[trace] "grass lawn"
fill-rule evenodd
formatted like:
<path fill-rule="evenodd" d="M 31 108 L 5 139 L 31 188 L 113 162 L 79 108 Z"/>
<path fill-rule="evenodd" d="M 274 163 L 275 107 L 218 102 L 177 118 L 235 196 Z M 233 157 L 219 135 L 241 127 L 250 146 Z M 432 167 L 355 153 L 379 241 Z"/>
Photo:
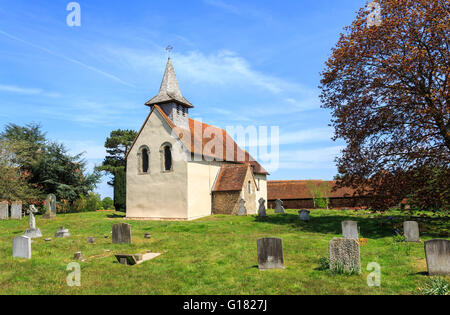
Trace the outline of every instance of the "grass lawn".
<path fill-rule="evenodd" d="M 449 238 L 450 217 L 428 216 L 418 216 L 412 218 L 419 221 L 422 229 L 421 243 L 397 243 L 393 241 L 394 230 L 402 226 L 401 222 L 411 219 L 407 214 L 391 212 L 381 215 L 368 212 L 313 210 L 310 223 L 299 222 L 297 212 L 289 209 L 285 215 L 276 215 L 269 209 L 267 218 L 227 216 L 218 215 L 190 222 L 123 221 L 123 213 L 113 212 L 99 212 L 72 214 L 59 214 L 54 220 L 45 220 L 37 216 L 37 225 L 45 236 L 32 242 L 32 260 L 12 259 L 12 238 L 23 234 L 28 225 L 28 217 L 21 220 L 0 221 L 0 294 L 184 294 L 188 295 L 207 294 L 416 294 L 427 278 L 423 241 L 435 238 Z M 367 243 L 361 246 L 362 274 L 349 276 L 332 274 L 319 268 L 319 258 L 328 256 L 328 243 L 332 238 L 341 236 L 341 220 L 357 220 L 360 228 L 360 237 L 368 239 Z M 285 270 L 258 271 L 256 239 L 270 236 L 283 238 Z M 136 266 L 125 266 L 116 262 L 113 253 L 144 253 L 148 250 L 164 253 L 155 259 Z M 81 287 L 69 287 L 66 283 L 66 278 L 69 273 L 66 269 L 76 251 L 82 251 L 87 262 L 81 262 Z M 111 244 L 111 225 L 126 222 L 132 225 L 133 245 Z M 381 287 L 368 287 L 366 267 L 371 261 L 381 264 Z M 55 239 L 54 234 L 62 224 L 69 229 L 72 237 L 64 239 Z M 87 239 L 90 235 L 96 238 L 96 244 L 88 244 Z M 143 238 L 146 231 L 152 235 L 151 239 Z M 45 243 L 44 238 L 52 237 L 52 242 Z"/>

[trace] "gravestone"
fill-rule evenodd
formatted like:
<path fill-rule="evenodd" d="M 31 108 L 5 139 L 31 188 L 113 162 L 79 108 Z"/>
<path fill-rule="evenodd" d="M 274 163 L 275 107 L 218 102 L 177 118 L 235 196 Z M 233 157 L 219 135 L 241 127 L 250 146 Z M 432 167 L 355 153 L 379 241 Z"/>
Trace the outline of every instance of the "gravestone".
<path fill-rule="evenodd" d="M 151 238 L 151 234 L 147 232 L 147 234 L 146 232 L 144 236 L 146 239 L 150 239 Z"/>
<path fill-rule="evenodd" d="M 435 240 L 426 241 L 424 246 L 425 250 L 427 265 L 428 273 L 430 276 L 439 275 L 450 275 L 450 241 L 443 239 L 433 239 Z"/>
<path fill-rule="evenodd" d="M 93 237 L 88 237 L 87 240 L 87 242 L 91 244 L 95 244 L 95 238 Z"/>
<path fill-rule="evenodd" d="M 342 232 L 343 238 L 350 238 L 354 239 L 358 241 L 359 239 L 358 227 L 357 222 L 353 221 L 342 221 L 341 224 L 342 228 Z"/>
<path fill-rule="evenodd" d="M 29 214 L 29 229 L 26 230 L 24 234 L 24 236 L 26 236 L 32 238 L 38 238 L 43 236 L 39 228 L 36 228 L 35 218 L 34 214 L 38 212 L 34 205 L 30 205 L 28 212 Z"/>
<path fill-rule="evenodd" d="M 0 202 L 0 220 L 8 220 L 9 218 L 9 206 L 7 201 L 2 201 L 4 202 Z"/>
<path fill-rule="evenodd" d="M 246 201 L 245 200 L 241 198 L 240 200 L 240 204 L 238 212 L 239 217 L 240 216 L 246 216 L 247 214 L 247 210 L 245 206 Z"/>
<path fill-rule="evenodd" d="M 408 242 L 419 242 L 420 240 L 419 226 L 417 222 L 415 221 L 405 221 L 403 224 L 405 241 Z"/>
<path fill-rule="evenodd" d="M 63 238 L 70 237 L 70 233 L 68 229 L 64 228 L 64 226 L 61 226 L 57 231 L 54 236 L 58 238 Z"/>
<path fill-rule="evenodd" d="M 112 230 L 112 242 L 115 244 L 123 244 L 127 243 L 130 244 L 132 243 L 131 232 L 131 226 L 128 224 L 122 223 L 117 224 L 113 225 Z"/>
<path fill-rule="evenodd" d="M 279 199 L 278 198 L 275 202 L 276 206 L 275 207 L 275 213 L 279 214 L 283 214 L 285 213 L 284 209 L 285 210 L 283 206 L 283 201 Z"/>
<path fill-rule="evenodd" d="M 306 210 L 300 210 L 299 212 L 299 216 L 301 221 L 306 221 L 306 222 L 310 221 L 310 211 Z"/>
<path fill-rule="evenodd" d="M 356 271 L 359 272 L 361 271 L 360 255 L 360 245 L 355 239 L 351 238 L 335 238 L 330 241 L 329 246 L 330 269 L 333 270 L 342 269 L 348 272 Z"/>
<path fill-rule="evenodd" d="M 264 238 L 257 241 L 258 264 L 259 270 L 276 269 L 284 269 L 283 251 L 282 244 L 282 240 L 278 238 Z"/>
<path fill-rule="evenodd" d="M 265 203 L 266 201 L 262 198 L 260 198 L 259 201 L 259 203 L 258 216 L 262 217 L 266 217 L 267 216 L 266 211 Z"/>
<path fill-rule="evenodd" d="M 51 219 L 56 217 L 56 196 L 53 194 L 48 194 L 46 200 L 46 212 L 43 217 L 43 218 L 47 219 Z"/>
<path fill-rule="evenodd" d="M 16 201 L 11 204 L 11 219 L 22 219 L 22 202 L 20 201 Z"/>
<path fill-rule="evenodd" d="M 26 236 L 20 236 L 13 239 L 13 257 L 16 258 L 20 258 L 31 259 L 31 238 L 30 238 Z"/>
<path fill-rule="evenodd" d="M 84 256 L 83 256 L 82 252 L 78 252 L 74 254 L 74 258 L 72 259 L 77 260 L 84 262 L 85 260 Z"/>

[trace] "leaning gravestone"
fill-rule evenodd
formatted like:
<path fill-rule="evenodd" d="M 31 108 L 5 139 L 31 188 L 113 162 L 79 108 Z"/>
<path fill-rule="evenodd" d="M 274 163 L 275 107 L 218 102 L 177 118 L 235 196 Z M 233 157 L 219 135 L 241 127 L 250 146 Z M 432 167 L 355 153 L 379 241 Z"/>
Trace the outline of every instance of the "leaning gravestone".
<path fill-rule="evenodd" d="M 425 248 L 426 257 L 428 273 L 430 276 L 439 275 L 450 275 L 450 241 L 442 239 L 433 239 L 435 240 L 426 241 L 424 246 Z"/>
<path fill-rule="evenodd" d="M 43 218 L 47 219 L 51 219 L 56 217 L 56 196 L 53 194 L 49 194 L 46 199 L 46 212 L 43 217 Z"/>
<path fill-rule="evenodd" d="M 299 216 L 301 221 L 305 221 L 306 222 L 310 221 L 310 211 L 306 210 L 302 210 L 300 211 L 299 212 Z"/>
<path fill-rule="evenodd" d="M 58 238 L 63 238 L 70 237 L 70 234 L 68 229 L 64 228 L 64 226 L 63 226 L 61 227 L 57 230 L 57 231 L 54 236 Z"/>
<path fill-rule="evenodd" d="M 283 214 L 285 213 L 284 209 L 285 210 L 283 206 L 283 201 L 279 199 L 278 198 L 275 202 L 276 206 L 275 207 L 275 213 L 279 214 Z"/>
<path fill-rule="evenodd" d="M 420 240 L 419 226 L 417 222 L 415 221 L 405 221 L 403 225 L 404 231 L 404 235 L 406 243 L 407 242 L 419 242 Z"/>
<path fill-rule="evenodd" d="M 330 270 L 337 270 L 341 269 L 348 272 L 361 271 L 360 254 L 360 245 L 355 239 L 351 238 L 335 238 L 330 241 L 329 246 Z"/>
<path fill-rule="evenodd" d="M 30 238 L 26 236 L 20 236 L 13 239 L 13 257 L 16 258 L 20 258 L 31 259 L 31 238 Z"/>
<path fill-rule="evenodd" d="M 2 201 L 4 202 L 0 202 L 0 220 L 8 220 L 9 218 L 9 209 L 8 211 L 9 206 L 7 201 Z"/>
<path fill-rule="evenodd" d="M 131 226 L 128 224 L 122 223 L 117 224 L 113 225 L 112 230 L 112 242 L 115 244 L 123 244 L 127 243 L 130 244 L 132 243 L 131 232 Z"/>
<path fill-rule="evenodd" d="M 77 252 L 74 254 L 74 258 L 72 259 L 77 260 L 84 262 L 85 260 L 84 256 L 83 256 L 82 252 Z"/>
<path fill-rule="evenodd" d="M 11 219 L 22 219 L 22 202 L 20 201 L 16 201 L 11 204 Z"/>
<path fill-rule="evenodd" d="M 29 214 L 29 229 L 25 231 L 24 236 L 26 236 L 32 238 L 37 238 L 42 237 L 42 234 L 39 228 L 36 228 L 35 218 L 34 214 L 38 212 L 34 205 L 30 205 L 28 212 Z"/>
<path fill-rule="evenodd" d="M 238 212 L 239 217 L 240 216 L 246 216 L 247 214 L 247 210 L 245 206 L 246 201 L 245 200 L 241 198 L 240 200 L 240 204 Z"/>
<path fill-rule="evenodd" d="M 358 241 L 359 239 L 358 227 L 357 222 L 353 221 L 344 221 L 341 223 L 342 227 L 342 232 L 343 238 L 350 238 L 354 239 Z"/>
<path fill-rule="evenodd" d="M 259 203 L 258 216 L 262 217 L 266 217 L 267 216 L 266 211 L 265 203 L 266 201 L 262 198 L 260 198 L 259 201 Z"/>
<path fill-rule="evenodd" d="M 258 264 L 259 270 L 276 269 L 284 269 L 283 251 L 282 244 L 282 240 L 278 238 L 264 238 L 257 241 Z"/>

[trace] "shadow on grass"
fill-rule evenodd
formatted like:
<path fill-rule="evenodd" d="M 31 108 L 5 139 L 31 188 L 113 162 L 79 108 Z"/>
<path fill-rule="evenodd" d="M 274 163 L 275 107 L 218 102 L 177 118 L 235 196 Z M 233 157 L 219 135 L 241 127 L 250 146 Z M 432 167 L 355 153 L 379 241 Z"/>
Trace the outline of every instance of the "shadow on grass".
<path fill-rule="evenodd" d="M 112 219 L 117 218 L 122 218 L 122 219 L 126 217 L 126 215 L 127 214 L 119 215 L 115 213 L 114 214 L 110 214 L 106 216 L 109 218 L 114 218 Z"/>
<path fill-rule="evenodd" d="M 312 213 L 310 222 L 306 222 L 300 221 L 297 214 L 288 214 L 269 215 L 266 217 L 255 217 L 255 222 L 283 225 L 289 225 L 301 231 L 317 233 L 335 234 L 340 235 L 342 232 L 341 222 L 346 220 L 357 221 L 360 232 L 360 237 L 373 239 L 393 236 L 397 233 L 403 234 L 403 221 L 415 220 L 419 222 L 422 236 L 439 237 L 449 237 L 448 224 L 449 226 L 448 218 L 443 217 L 439 218 L 427 217 L 428 218 L 418 217 L 412 217 L 408 215 L 369 217 L 359 217 L 348 215 L 342 215 L 316 216 Z"/>

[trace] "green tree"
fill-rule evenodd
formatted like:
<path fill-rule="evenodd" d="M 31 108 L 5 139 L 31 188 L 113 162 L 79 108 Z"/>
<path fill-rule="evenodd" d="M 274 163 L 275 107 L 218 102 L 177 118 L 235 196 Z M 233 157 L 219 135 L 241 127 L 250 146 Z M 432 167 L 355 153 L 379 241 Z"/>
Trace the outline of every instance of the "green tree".
<path fill-rule="evenodd" d="M 113 210 L 114 206 L 114 202 L 112 198 L 108 197 L 105 197 L 102 201 L 102 206 L 104 210 Z"/>
<path fill-rule="evenodd" d="M 86 200 L 86 206 L 85 211 L 95 211 L 100 209 L 101 207 L 102 209 L 102 203 L 100 195 L 96 193 L 92 192 L 90 192 L 87 197 Z"/>
<path fill-rule="evenodd" d="M 39 198 L 40 192 L 27 181 L 27 173 L 18 166 L 15 162 L 17 159 L 16 151 L 18 151 L 18 146 L 4 140 L 0 140 L 0 199 L 15 200 L 22 200 L 22 201 Z"/>
<path fill-rule="evenodd" d="M 126 155 L 134 140 L 137 136 L 137 132 L 133 130 L 123 130 L 119 129 L 111 132 L 109 137 L 105 140 L 105 147 L 108 155 L 105 158 L 101 166 L 96 168 L 97 170 L 106 172 L 112 175 L 112 180 L 108 182 L 109 185 L 114 186 L 114 205 L 118 211 L 125 211 L 126 189 L 125 175 L 126 169 Z"/>
<path fill-rule="evenodd" d="M 116 171 L 115 175 L 114 190 L 114 206 L 117 211 L 122 211 L 123 213 L 126 209 L 126 175 L 125 170 L 124 168 Z"/>

